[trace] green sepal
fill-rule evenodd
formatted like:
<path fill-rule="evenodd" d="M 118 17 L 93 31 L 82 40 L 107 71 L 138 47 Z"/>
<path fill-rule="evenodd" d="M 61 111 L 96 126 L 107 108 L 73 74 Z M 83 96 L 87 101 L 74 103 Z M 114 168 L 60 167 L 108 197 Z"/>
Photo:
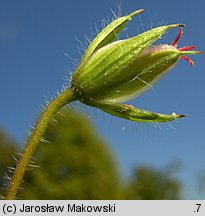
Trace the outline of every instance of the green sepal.
<path fill-rule="evenodd" d="M 122 30 L 127 23 L 129 21 L 130 21 L 133 16 L 143 11 L 143 9 L 142 9 L 135 11 L 130 14 L 126 16 L 120 17 L 113 21 L 104 28 L 95 38 L 91 43 L 87 49 L 84 55 L 84 58 L 88 58 L 91 54 L 101 48 L 115 40 L 120 31 Z"/>
<path fill-rule="evenodd" d="M 101 102 L 97 103 L 89 104 L 87 105 L 93 106 L 102 110 L 103 111 L 115 116 L 125 119 L 137 122 L 165 122 L 174 120 L 180 118 L 187 116 L 185 115 L 181 115 L 174 113 L 171 114 L 171 115 L 156 113 L 145 110 L 140 109 L 132 106 L 132 105 L 123 104 L 111 103 L 104 102 Z"/>
<path fill-rule="evenodd" d="M 120 31 L 122 30 L 127 23 L 129 21 L 130 21 L 133 16 L 143 11 L 143 9 L 141 9 L 136 11 L 135 11 L 126 16 L 120 17 L 114 20 L 103 29 L 92 41 L 89 45 L 84 54 L 76 71 L 73 75 L 73 79 L 76 79 L 80 70 L 82 66 L 86 61 L 93 53 L 99 49 L 115 40 Z"/>

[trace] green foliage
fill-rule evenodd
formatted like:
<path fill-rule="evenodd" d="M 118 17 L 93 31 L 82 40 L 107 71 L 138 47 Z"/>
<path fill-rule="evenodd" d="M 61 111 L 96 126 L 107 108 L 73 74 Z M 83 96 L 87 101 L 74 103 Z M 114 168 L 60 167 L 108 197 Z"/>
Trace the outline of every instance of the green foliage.
<path fill-rule="evenodd" d="M 179 181 L 176 180 L 170 175 L 174 173 L 168 173 L 167 171 L 159 170 L 148 167 L 143 166 L 135 169 L 133 174 L 133 178 L 125 191 L 125 195 L 126 199 L 149 200 L 172 200 L 179 199 L 180 197 L 180 189 L 181 189 Z"/>
<path fill-rule="evenodd" d="M 97 137 L 94 129 L 86 118 L 77 113 L 69 112 L 63 112 L 64 117 L 59 115 L 55 117 L 59 123 L 55 125 L 50 125 L 45 134 L 45 138 L 50 141 L 50 144 L 46 143 L 41 143 L 35 157 L 36 164 L 40 165 L 40 169 L 35 169 L 27 173 L 25 177 L 24 189 L 22 193 L 23 199 L 116 199 L 118 196 L 119 177 L 116 170 L 116 166 L 111 153 L 103 140 Z"/>
<path fill-rule="evenodd" d="M 152 168 L 143 166 L 135 168 L 132 178 L 127 182 L 127 186 L 121 185 L 118 169 L 113 158 L 113 155 L 104 141 L 97 136 L 95 131 L 90 122 L 85 117 L 78 113 L 68 112 L 63 112 L 64 117 L 59 115 L 55 118 L 59 121 L 56 125 L 50 125 L 45 134 L 45 138 L 51 143 L 41 143 L 30 165 L 39 165 L 40 168 L 32 169 L 26 173 L 23 185 L 23 190 L 19 195 L 24 199 L 106 199 L 129 199 L 127 200 L 138 199 L 152 200 L 161 199 L 180 199 L 181 188 L 179 182 L 171 176 L 176 167 L 167 167 L 163 170 L 159 170 Z M 0 187 L 2 188 L 6 181 L 4 177 L 7 166 L 14 167 L 14 161 L 12 155 L 17 151 L 16 145 L 5 132 L 0 131 Z M 3 194 L 3 189 L 0 194 Z"/>
<path fill-rule="evenodd" d="M 4 194 L 3 193 L 5 186 L 4 186 L 7 182 L 6 178 L 5 180 L 5 176 L 6 168 L 8 167 L 12 167 L 14 166 L 14 162 L 12 156 L 16 150 L 16 146 L 14 141 L 2 130 L 0 128 L 0 194 Z"/>

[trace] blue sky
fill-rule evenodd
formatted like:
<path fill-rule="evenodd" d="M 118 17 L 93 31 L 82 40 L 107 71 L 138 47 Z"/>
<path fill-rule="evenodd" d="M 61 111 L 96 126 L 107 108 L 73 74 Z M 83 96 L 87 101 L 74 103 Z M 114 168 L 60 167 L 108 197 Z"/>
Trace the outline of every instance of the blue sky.
<path fill-rule="evenodd" d="M 84 43 L 84 35 L 91 36 L 96 24 L 100 28 L 102 18 L 112 18 L 111 8 L 115 12 L 119 1 L 113 0 L 98 1 L 94 0 L 85 1 L 81 0 L 70 1 L 62 0 L 28 1 L 24 0 L 14 1 L 6 1 L 0 0 L 0 96 L 1 100 L 0 113 L 0 126 L 6 129 L 10 135 L 20 143 L 25 139 L 28 125 L 33 124 L 39 114 L 44 97 L 54 93 L 61 88 L 65 74 L 74 69 L 72 61 L 63 54 L 67 53 L 74 59 L 81 59 L 77 47 L 77 39 Z M 88 110 L 100 136 L 107 140 L 117 158 L 122 172 L 125 176 L 129 174 L 134 164 L 146 164 L 161 168 L 175 160 L 180 160 L 183 166 L 177 176 L 185 183 L 184 187 L 185 191 L 184 197 L 188 199 L 197 199 L 204 198 L 204 194 L 197 193 L 197 177 L 200 172 L 205 169 L 205 117 L 204 113 L 205 107 L 205 91 L 204 54 L 191 57 L 195 62 L 195 68 L 190 67 L 186 61 L 181 60 L 172 71 L 150 91 L 129 102 L 134 106 L 158 112 L 167 113 L 175 112 L 190 115 L 187 117 L 168 124 L 160 124 L 160 128 L 152 125 L 133 123 L 110 116 L 97 111 Z M 203 26 L 205 2 L 203 0 L 189 1 L 183 0 L 179 1 L 175 0 L 168 2 L 161 0 L 152 1 L 148 0 L 129 1 L 120 0 L 123 14 L 131 12 L 137 9 L 144 8 L 145 12 L 134 18 L 128 26 L 128 35 L 134 35 L 161 24 L 183 23 L 187 25 L 178 46 L 196 45 L 197 49 L 205 50 L 204 39 L 205 31 Z M 177 33 L 177 28 L 167 34 L 157 43 L 170 43 Z"/>

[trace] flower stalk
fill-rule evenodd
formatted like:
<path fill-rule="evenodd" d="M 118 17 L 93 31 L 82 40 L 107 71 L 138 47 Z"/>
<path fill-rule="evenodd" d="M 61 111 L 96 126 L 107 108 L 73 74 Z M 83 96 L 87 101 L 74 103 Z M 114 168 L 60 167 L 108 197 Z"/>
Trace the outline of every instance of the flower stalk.
<path fill-rule="evenodd" d="M 68 89 L 63 92 L 57 97 L 49 104 L 41 115 L 29 139 L 28 140 L 26 145 L 23 151 L 16 167 L 12 177 L 10 181 L 10 184 L 6 193 L 4 199 L 8 200 L 15 199 L 19 187 L 22 181 L 23 177 L 24 174 L 26 170 L 30 160 L 40 141 L 50 121 L 54 116 L 59 109 L 65 105 L 75 100 L 75 96 L 74 92 L 70 89 Z"/>

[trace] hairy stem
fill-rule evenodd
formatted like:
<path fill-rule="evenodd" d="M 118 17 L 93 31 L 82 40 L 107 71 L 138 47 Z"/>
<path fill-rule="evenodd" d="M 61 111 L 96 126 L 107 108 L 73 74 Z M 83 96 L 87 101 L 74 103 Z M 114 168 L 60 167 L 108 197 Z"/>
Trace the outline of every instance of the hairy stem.
<path fill-rule="evenodd" d="M 67 89 L 63 92 L 50 103 L 43 112 L 40 117 L 35 126 L 35 128 L 32 133 L 26 144 L 18 163 L 16 167 L 4 198 L 8 200 L 16 198 L 16 194 L 21 183 L 28 164 L 32 155 L 36 149 L 50 121 L 58 110 L 65 105 L 75 100 L 75 95 L 73 90 L 71 89 Z"/>

